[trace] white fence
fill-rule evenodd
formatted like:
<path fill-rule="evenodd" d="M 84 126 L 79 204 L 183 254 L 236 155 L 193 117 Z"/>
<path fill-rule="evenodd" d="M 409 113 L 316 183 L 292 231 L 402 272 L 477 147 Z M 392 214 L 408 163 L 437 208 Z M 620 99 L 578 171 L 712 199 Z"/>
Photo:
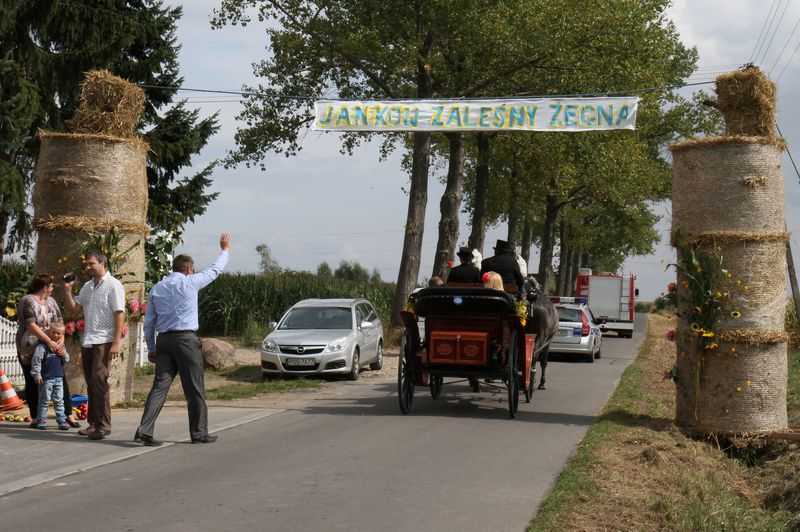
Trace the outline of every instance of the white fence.
<path fill-rule="evenodd" d="M 14 386 L 24 386 L 24 377 L 17 357 L 16 342 L 17 323 L 0 316 L 0 366 Z"/>
<path fill-rule="evenodd" d="M 0 316 L 0 366 L 3 370 L 12 384 L 19 387 L 24 386 L 24 376 L 17 357 L 16 342 L 17 323 Z M 148 354 L 143 331 L 143 321 L 139 320 L 129 333 L 134 335 L 135 344 L 133 350 L 137 367 L 149 363 L 147 356 Z"/>

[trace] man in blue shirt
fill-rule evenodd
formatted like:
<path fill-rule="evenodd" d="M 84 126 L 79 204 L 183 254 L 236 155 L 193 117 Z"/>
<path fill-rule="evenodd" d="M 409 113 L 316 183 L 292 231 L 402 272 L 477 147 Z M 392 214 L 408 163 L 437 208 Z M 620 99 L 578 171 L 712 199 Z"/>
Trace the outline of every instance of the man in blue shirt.
<path fill-rule="evenodd" d="M 179 374 L 187 403 L 191 438 L 192 443 L 212 443 L 218 438 L 208 434 L 207 411 L 204 395 L 204 362 L 201 350 L 201 342 L 197 334 L 198 324 L 198 291 L 213 281 L 221 273 L 228 261 L 231 237 L 228 233 L 222 233 L 220 240 L 221 253 L 213 264 L 206 270 L 194 274 L 193 259 L 187 255 L 177 255 L 173 261 L 173 272 L 150 290 L 144 325 L 144 332 L 148 350 L 148 359 L 156 364 L 153 386 L 148 395 L 140 425 L 135 434 L 134 440 L 148 446 L 160 445 L 153 437 L 155 422 L 162 408 L 173 380 Z M 158 333 L 157 343 L 155 337 L 156 329 Z"/>

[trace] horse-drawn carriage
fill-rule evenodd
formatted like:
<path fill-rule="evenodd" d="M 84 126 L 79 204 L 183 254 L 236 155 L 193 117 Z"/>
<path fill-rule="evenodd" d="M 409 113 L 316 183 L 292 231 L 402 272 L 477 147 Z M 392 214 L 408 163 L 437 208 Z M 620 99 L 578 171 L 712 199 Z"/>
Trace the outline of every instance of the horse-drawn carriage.
<path fill-rule="evenodd" d="M 398 392 L 401 411 L 405 414 L 411 410 L 416 386 L 427 386 L 434 400 L 439 397 L 446 378 L 460 379 L 446 384 L 468 381 L 473 391 L 479 392 L 482 380 L 488 380 L 490 386 L 498 386 L 497 381 L 507 389 L 509 415 L 513 419 L 517 412 L 520 393 L 524 394 L 526 401 L 530 401 L 534 388 L 536 334 L 526 333 L 525 326 L 526 310 L 519 311 L 513 296 L 500 290 L 480 287 L 428 287 L 410 295 L 408 309 L 401 313 L 405 328 L 401 343 L 398 373 Z M 425 318 L 424 333 L 420 333 L 418 318 Z"/>

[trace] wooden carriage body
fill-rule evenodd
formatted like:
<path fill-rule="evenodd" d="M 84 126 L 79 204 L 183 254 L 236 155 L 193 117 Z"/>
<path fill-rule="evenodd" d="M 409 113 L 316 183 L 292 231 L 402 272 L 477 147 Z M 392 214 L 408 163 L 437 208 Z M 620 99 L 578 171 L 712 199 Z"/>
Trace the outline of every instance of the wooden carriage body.
<path fill-rule="evenodd" d="M 409 300 L 409 309 L 402 314 L 406 329 L 401 348 L 401 366 L 398 381 L 402 410 L 406 413 L 403 402 L 403 373 L 407 380 L 405 393 L 413 395 L 413 389 L 408 390 L 408 384 L 415 386 L 430 386 L 433 398 L 437 398 L 445 377 L 468 379 L 474 391 L 479 390 L 479 379 L 496 379 L 504 383 L 509 389 L 509 408 L 516 412 L 517 394 L 523 391 L 528 402 L 533 391 L 535 334 L 527 334 L 512 295 L 490 288 L 457 286 L 459 287 L 431 287 L 415 292 Z M 420 318 L 424 319 L 424 331 L 420 331 Z"/>

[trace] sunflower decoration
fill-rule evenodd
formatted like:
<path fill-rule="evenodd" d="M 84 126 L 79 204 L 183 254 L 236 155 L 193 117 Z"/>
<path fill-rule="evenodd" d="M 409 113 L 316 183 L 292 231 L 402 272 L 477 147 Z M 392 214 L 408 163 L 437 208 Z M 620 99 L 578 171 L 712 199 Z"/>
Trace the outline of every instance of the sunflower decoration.
<path fill-rule="evenodd" d="M 676 230 L 673 236 L 679 259 L 674 263 L 670 263 L 667 268 L 674 267 L 678 276 L 678 290 L 682 292 L 680 299 L 687 302 L 688 313 L 685 317 L 691 325 L 691 329 L 702 351 L 715 351 L 719 346 L 715 330 L 719 317 L 726 314 L 735 319 L 741 318 L 741 313 L 737 310 L 725 307 L 730 304 L 732 291 L 737 290 L 747 291 L 747 286 L 742 286 L 742 281 L 724 267 L 722 249 L 717 245 L 703 246 L 686 238 L 680 231 Z"/>

